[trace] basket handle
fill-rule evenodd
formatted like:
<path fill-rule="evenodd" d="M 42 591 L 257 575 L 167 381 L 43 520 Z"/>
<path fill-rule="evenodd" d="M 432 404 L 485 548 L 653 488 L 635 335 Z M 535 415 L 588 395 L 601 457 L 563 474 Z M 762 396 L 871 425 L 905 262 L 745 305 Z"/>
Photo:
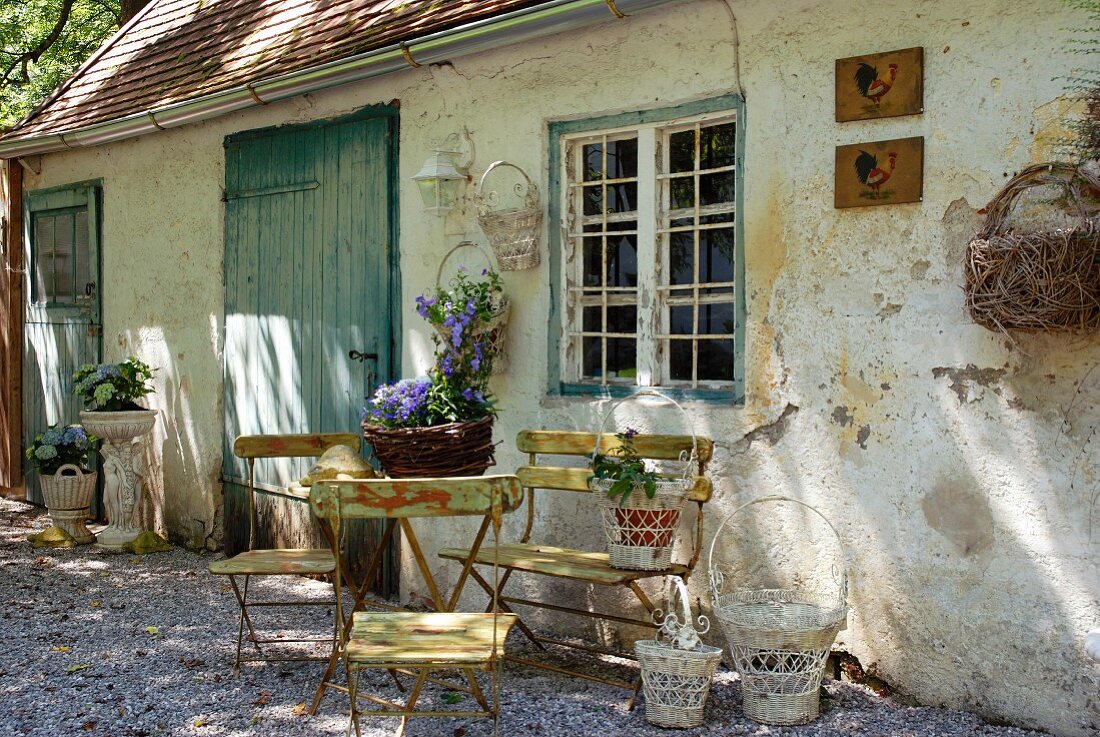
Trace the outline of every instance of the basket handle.
<path fill-rule="evenodd" d="M 781 495 L 769 495 L 750 500 L 738 507 L 723 519 L 715 532 L 708 550 L 708 578 L 711 591 L 712 601 L 717 602 L 719 593 L 715 585 L 714 568 L 714 552 L 716 543 L 723 529 L 732 519 L 751 506 L 758 504 L 776 502 L 788 502 L 802 506 L 812 512 L 823 520 L 835 537 L 837 541 L 841 556 L 840 579 L 841 601 L 847 603 L 848 581 L 846 567 L 844 563 L 844 548 L 842 539 L 835 527 L 821 512 L 811 505 L 800 500 Z"/>
<path fill-rule="evenodd" d="M 64 471 L 71 470 L 75 476 L 84 476 L 84 471 L 79 466 L 70 463 L 62 465 L 54 474 L 55 475 L 62 476 Z"/>
<path fill-rule="evenodd" d="M 441 288 L 440 280 L 442 276 L 444 267 L 454 253 L 464 248 L 472 248 L 478 251 L 486 261 L 490 270 L 493 268 L 493 261 L 483 248 L 473 241 L 465 240 L 460 242 L 449 250 L 441 260 L 437 269 L 436 280 L 435 279 L 436 286 Z"/>
<path fill-rule="evenodd" d="M 499 160 L 490 164 L 481 177 L 475 192 L 475 197 L 480 209 L 493 203 L 497 197 L 495 191 L 484 195 L 484 185 L 491 172 L 502 167 L 509 167 L 515 169 L 524 179 L 526 186 L 521 182 L 517 182 L 514 186 L 515 193 L 524 200 L 525 208 L 534 208 L 538 206 L 537 187 L 522 168 L 505 160 Z"/>
<path fill-rule="evenodd" d="M 704 634 L 710 629 L 709 619 L 702 614 L 693 622 L 690 604 L 690 596 L 683 579 L 678 576 L 668 576 L 668 589 L 667 598 L 669 611 L 666 613 L 659 609 L 655 610 L 653 614 L 654 621 L 660 625 L 659 634 L 667 638 L 670 644 L 678 649 L 693 650 L 702 644 L 699 635 Z M 679 613 L 676 612 L 676 602 L 679 598 Z M 694 626 L 697 621 L 700 627 Z"/>
<path fill-rule="evenodd" d="M 656 390 L 650 389 L 643 389 L 616 401 L 609 407 L 600 424 L 595 439 L 594 454 L 600 454 L 601 439 L 608 420 L 613 414 L 615 409 L 625 402 L 634 400 L 640 397 L 649 396 L 655 397 L 673 405 L 678 409 L 685 421 L 685 425 L 691 434 L 692 446 L 690 457 L 684 459 L 682 451 L 680 460 L 685 463 L 684 478 L 689 478 L 693 472 L 693 464 L 698 458 L 698 443 L 694 425 L 685 410 L 678 402 Z"/>
<path fill-rule="evenodd" d="M 986 207 L 987 217 L 977 237 L 987 240 L 1008 230 L 1006 226 L 1009 216 L 1023 192 L 1031 188 L 1049 185 L 1059 185 L 1070 196 L 1077 211 L 1076 215 L 1082 220 L 1089 219 L 1081 192 L 1081 182 L 1100 193 L 1100 179 L 1081 168 L 1065 163 L 1046 163 L 1026 167 L 1002 187 Z"/>

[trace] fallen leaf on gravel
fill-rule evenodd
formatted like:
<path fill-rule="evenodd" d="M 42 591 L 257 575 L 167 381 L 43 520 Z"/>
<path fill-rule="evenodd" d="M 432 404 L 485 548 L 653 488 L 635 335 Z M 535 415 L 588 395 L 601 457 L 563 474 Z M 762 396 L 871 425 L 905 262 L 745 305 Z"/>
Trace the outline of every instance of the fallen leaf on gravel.
<path fill-rule="evenodd" d="M 95 729 L 98 723 L 94 720 L 87 720 L 82 724 L 82 728 L 86 731 L 91 731 Z"/>
<path fill-rule="evenodd" d="M 159 628 L 155 626 L 148 626 L 144 628 L 145 632 L 151 635 L 155 635 L 159 634 Z"/>
<path fill-rule="evenodd" d="M 196 719 L 193 724 L 195 728 L 200 728 L 204 727 L 208 725 L 207 721 L 200 719 Z"/>
<path fill-rule="evenodd" d="M 108 577 L 111 575 L 109 571 L 102 571 L 99 573 L 100 577 Z"/>
<path fill-rule="evenodd" d="M 292 709 L 292 713 L 296 716 L 302 716 L 308 714 L 308 709 L 305 702 L 301 702 Z"/>
<path fill-rule="evenodd" d="M 256 725 L 260 724 L 262 718 L 258 715 L 254 715 L 251 720 L 251 725 Z"/>
<path fill-rule="evenodd" d="M 444 703 L 451 705 L 455 704 L 461 701 L 463 697 L 458 693 L 449 691 L 442 694 L 441 699 Z"/>
<path fill-rule="evenodd" d="M 183 667 L 190 669 L 205 665 L 205 661 L 201 659 L 197 658 L 186 659 L 181 657 L 180 662 Z"/>
<path fill-rule="evenodd" d="M 227 592 L 232 591 L 232 586 L 227 584 L 225 584 L 221 586 L 221 591 L 223 592 Z"/>
<path fill-rule="evenodd" d="M 90 668 L 92 664 L 79 664 L 70 666 L 65 669 L 65 673 L 73 673 L 85 669 Z"/>
<path fill-rule="evenodd" d="M 271 698 L 272 692 L 268 690 L 261 690 L 258 697 L 252 701 L 252 704 L 257 705 L 264 705 L 269 703 Z"/>
<path fill-rule="evenodd" d="M 464 737 L 466 734 L 466 729 L 461 727 L 453 729 L 453 737 Z"/>
<path fill-rule="evenodd" d="M 95 608 L 99 608 L 101 606 L 101 602 L 98 600 L 92 600 L 90 603 L 91 607 Z"/>
<path fill-rule="evenodd" d="M 50 652 L 68 652 L 72 649 L 68 646 L 60 645 L 58 646 L 54 646 L 50 648 Z"/>

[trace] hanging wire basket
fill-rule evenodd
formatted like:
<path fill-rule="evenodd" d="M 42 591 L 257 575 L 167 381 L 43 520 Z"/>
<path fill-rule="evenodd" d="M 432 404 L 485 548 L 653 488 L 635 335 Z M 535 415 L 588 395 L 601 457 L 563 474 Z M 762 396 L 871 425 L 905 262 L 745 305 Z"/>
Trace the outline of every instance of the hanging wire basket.
<path fill-rule="evenodd" d="M 513 271 L 533 268 L 539 264 L 539 238 L 541 233 L 542 213 L 539 203 L 538 188 L 521 168 L 506 161 L 496 161 L 489 166 L 480 179 L 475 196 L 478 214 L 478 223 L 486 235 L 495 254 L 501 271 Z M 493 209 L 500 202 L 500 193 L 494 190 L 485 191 L 486 180 L 492 172 L 501 167 L 510 167 L 518 171 L 524 181 L 516 184 L 513 189 L 523 202 L 523 207 L 498 210 Z"/>
<path fill-rule="evenodd" d="M 844 568 L 842 546 L 840 550 L 841 565 L 833 570 L 837 591 L 818 590 L 807 585 L 781 589 L 727 589 L 723 565 L 714 559 L 716 544 L 731 521 L 749 507 L 757 504 L 783 502 L 801 505 L 822 519 L 840 544 L 840 537 L 833 525 L 815 508 L 801 501 L 781 496 L 765 496 L 751 501 L 734 510 L 718 527 L 708 553 L 708 572 L 714 613 L 729 644 L 734 668 L 741 676 L 744 714 L 751 719 L 768 725 L 792 725 L 808 723 L 817 718 L 820 709 L 819 692 L 826 659 L 838 632 L 846 627 L 847 605 L 847 575 Z"/>
<path fill-rule="evenodd" d="M 666 611 L 654 610 L 654 622 L 660 625 L 654 640 L 636 640 L 634 647 L 640 664 L 645 698 L 645 717 L 648 722 L 663 727 L 686 728 L 703 724 L 703 713 L 713 675 L 722 657 L 722 649 L 702 643 L 699 637 L 710 629 L 710 622 L 704 615 L 693 620 L 688 592 L 682 578 L 670 575 Z"/>
<path fill-rule="evenodd" d="M 674 405 L 680 412 L 691 431 L 692 447 L 690 454 L 683 452 L 680 459 L 669 463 L 673 468 L 666 476 L 657 480 L 655 494 L 650 498 L 642 487 L 636 487 L 625 499 L 608 493 L 615 480 L 590 477 L 588 484 L 597 499 L 607 540 L 610 565 L 615 568 L 635 570 L 665 570 L 670 566 L 673 547 L 683 505 L 694 482 L 693 470 L 697 467 L 698 451 L 697 437 L 686 413 L 678 403 L 662 394 L 652 390 L 643 390 L 612 404 L 597 430 L 594 454 L 600 454 L 601 440 L 608 420 L 620 404 L 644 396 L 652 396 Z"/>
<path fill-rule="evenodd" d="M 507 357 L 505 339 L 510 310 L 510 303 L 506 296 L 502 296 L 490 318 L 477 326 L 473 333 L 474 342 L 480 342 L 487 346 L 483 350 L 492 358 L 492 375 L 503 373 L 507 367 Z M 462 241 L 448 251 L 440 262 L 436 276 L 436 287 L 443 289 L 441 282 L 443 275 L 444 267 L 455 253 L 463 249 L 472 249 L 478 252 L 487 264 L 487 268 L 492 268 L 492 258 L 482 248 L 472 241 Z M 431 323 L 444 342 L 450 340 L 450 329 L 445 326 Z"/>

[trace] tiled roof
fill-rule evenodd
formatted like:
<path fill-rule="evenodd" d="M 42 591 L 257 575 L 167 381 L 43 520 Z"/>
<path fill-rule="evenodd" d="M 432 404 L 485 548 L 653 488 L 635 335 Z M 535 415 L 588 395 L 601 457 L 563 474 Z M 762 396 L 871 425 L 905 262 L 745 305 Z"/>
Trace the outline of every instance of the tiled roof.
<path fill-rule="evenodd" d="M 537 4 L 539 0 L 155 0 L 127 30 L 114 38 L 47 103 L 5 138 L 11 139 L 72 130 L 232 88 L 274 76 L 297 71 Z"/>

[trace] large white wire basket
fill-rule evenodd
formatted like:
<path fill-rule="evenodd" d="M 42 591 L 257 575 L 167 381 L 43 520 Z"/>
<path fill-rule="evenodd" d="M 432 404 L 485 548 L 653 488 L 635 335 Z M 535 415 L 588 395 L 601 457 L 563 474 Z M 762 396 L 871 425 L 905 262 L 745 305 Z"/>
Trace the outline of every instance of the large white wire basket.
<path fill-rule="evenodd" d="M 480 179 L 475 196 L 479 225 L 486 235 L 495 254 L 501 271 L 512 271 L 533 268 L 540 263 L 539 242 L 541 232 L 542 216 L 537 187 L 520 167 L 503 160 L 491 163 Z M 486 180 L 492 172 L 501 167 L 509 167 L 518 171 L 524 181 L 516 184 L 513 191 L 522 199 L 522 207 L 498 210 L 494 209 L 501 197 L 496 190 L 485 191 Z"/>
<path fill-rule="evenodd" d="M 708 572 L 714 613 L 728 642 L 733 661 L 732 666 L 741 676 L 744 714 L 755 721 L 771 725 L 805 724 L 816 719 L 820 712 L 819 692 L 826 659 L 838 632 L 846 627 L 847 605 L 847 580 L 840 537 L 832 523 L 812 506 L 795 499 L 773 495 L 755 499 L 734 510 L 717 529 L 708 553 Z M 788 588 L 728 589 L 722 563 L 715 558 L 716 545 L 734 518 L 752 505 L 781 502 L 800 505 L 819 517 L 838 540 L 840 565 L 832 570 L 836 593 L 804 586 Z"/>
<path fill-rule="evenodd" d="M 693 485 L 698 456 L 697 437 L 686 413 L 677 402 L 655 390 L 642 390 L 612 404 L 605 414 L 597 432 L 594 454 L 600 454 L 601 439 L 609 419 L 620 404 L 647 396 L 654 397 L 674 405 L 682 415 L 691 432 L 692 448 L 690 453 L 684 452 L 678 461 L 669 462 L 670 469 L 665 478 L 657 479 L 655 496 L 648 497 L 643 487 L 637 487 L 624 499 L 607 495 L 614 480 L 589 478 L 589 487 L 596 497 L 601 512 L 611 567 L 635 570 L 664 570 L 669 568 L 682 509 L 688 493 Z"/>
<path fill-rule="evenodd" d="M 693 621 L 688 592 L 682 578 L 670 576 L 666 611 L 654 610 L 654 620 L 660 627 L 654 639 L 636 641 L 634 648 L 640 664 L 645 698 L 645 717 L 648 722 L 662 727 L 688 728 L 703 724 L 703 714 L 713 675 L 722 657 L 722 649 L 702 643 L 699 637 L 710 629 L 710 622 L 704 615 Z"/>

